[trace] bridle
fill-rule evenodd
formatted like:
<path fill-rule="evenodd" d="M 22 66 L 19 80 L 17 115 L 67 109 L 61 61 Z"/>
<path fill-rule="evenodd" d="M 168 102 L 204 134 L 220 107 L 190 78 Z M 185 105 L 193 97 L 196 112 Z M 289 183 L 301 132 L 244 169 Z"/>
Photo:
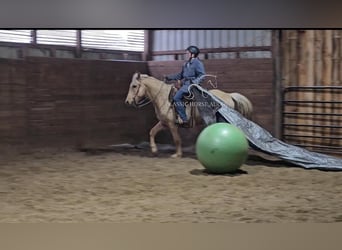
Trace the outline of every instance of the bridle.
<path fill-rule="evenodd" d="M 139 108 L 141 108 L 147 105 L 155 100 L 156 98 L 160 93 L 162 89 L 164 84 L 161 84 L 161 86 L 156 95 L 151 99 L 147 98 L 145 93 L 144 99 L 143 99 L 138 102 L 135 101 L 137 100 L 135 100 L 140 90 L 141 84 L 140 82 L 138 88 L 138 89 L 135 94 L 133 98 L 133 101 L 134 107 Z"/>
<path fill-rule="evenodd" d="M 151 102 L 148 97 L 147 98 L 145 94 L 144 98 L 145 99 L 143 99 L 138 102 L 136 102 L 136 98 L 139 93 L 141 85 L 139 83 L 138 89 L 135 94 L 133 98 L 133 106 L 137 108 L 141 108 L 147 105 Z"/>

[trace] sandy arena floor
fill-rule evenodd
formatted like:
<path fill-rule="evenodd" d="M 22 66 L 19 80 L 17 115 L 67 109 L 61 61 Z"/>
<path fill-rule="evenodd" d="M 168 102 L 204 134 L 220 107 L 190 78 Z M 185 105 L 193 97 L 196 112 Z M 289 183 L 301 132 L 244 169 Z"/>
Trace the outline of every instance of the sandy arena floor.
<path fill-rule="evenodd" d="M 205 173 L 203 168 L 193 155 L 189 154 L 181 159 L 170 159 L 166 153 L 153 158 L 147 150 L 129 150 L 125 152 L 82 152 L 71 149 L 53 149 L 45 148 L 28 150 L 3 148 L 0 161 L 0 222 L 242 222 L 342 222 L 342 173 L 311 170 L 287 166 L 282 163 L 250 159 L 241 167 L 241 171 L 234 175 L 212 175 Z"/>

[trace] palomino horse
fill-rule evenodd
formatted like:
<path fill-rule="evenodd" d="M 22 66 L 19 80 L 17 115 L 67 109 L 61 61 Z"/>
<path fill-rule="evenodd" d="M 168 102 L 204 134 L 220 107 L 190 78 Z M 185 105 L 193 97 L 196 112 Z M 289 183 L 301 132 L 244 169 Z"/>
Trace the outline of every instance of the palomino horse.
<path fill-rule="evenodd" d="M 158 150 L 155 141 L 155 137 L 158 132 L 166 128 L 170 129 L 174 142 L 177 151 L 170 157 L 181 157 L 182 153 L 181 140 L 176 122 L 176 118 L 175 111 L 172 104 L 169 99 L 169 95 L 173 84 L 168 84 L 153 77 L 145 74 L 135 73 L 132 78 L 129 88 L 125 103 L 136 107 L 140 107 L 146 104 L 146 99 L 153 103 L 156 115 L 159 121 L 150 131 L 150 145 L 152 153 L 157 153 Z M 228 93 L 215 89 L 209 91 L 226 103 L 229 107 L 234 108 L 247 118 L 250 118 L 252 113 L 252 104 L 246 97 L 238 93 Z M 199 112 L 195 112 L 195 120 L 198 125 L 202 122 Z"/>

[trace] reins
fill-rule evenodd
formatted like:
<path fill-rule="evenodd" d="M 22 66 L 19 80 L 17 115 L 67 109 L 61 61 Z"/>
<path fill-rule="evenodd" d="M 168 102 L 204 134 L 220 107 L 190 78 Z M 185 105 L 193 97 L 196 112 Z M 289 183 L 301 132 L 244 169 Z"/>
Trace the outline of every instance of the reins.
<path fill-rule="evenodd" d="M 140 88 L 141 85 L 140 84 L 136 93 L 133 98 L 133 102 L 135 107 L 137 108 L 141 108 L 149 104 L 150 102 L 151 104 L 151 100 L 149 100 L 149 98 L 145 96 L 144 95 L 144 99 L 143 99 L 137 103 L 135 99 L 137 96 L 139 92 Z"/>

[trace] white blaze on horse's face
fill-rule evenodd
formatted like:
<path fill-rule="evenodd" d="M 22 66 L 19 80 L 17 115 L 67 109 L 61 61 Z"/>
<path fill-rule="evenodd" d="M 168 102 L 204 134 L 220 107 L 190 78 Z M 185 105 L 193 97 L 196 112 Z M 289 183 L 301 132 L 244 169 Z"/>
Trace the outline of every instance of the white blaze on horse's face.
<path fill-rule="evenodd" d="M 128 93 L 126 98 L 125 103 L 129 105 L 133 105 L 137 106 L 141 100 L 145 97 L 146 91 L 144 84 L 141 83 L 141 80 L 140 73 L 135 73 L 132 78 L 132 80 L 129 86 L 129 88 Z"/>

